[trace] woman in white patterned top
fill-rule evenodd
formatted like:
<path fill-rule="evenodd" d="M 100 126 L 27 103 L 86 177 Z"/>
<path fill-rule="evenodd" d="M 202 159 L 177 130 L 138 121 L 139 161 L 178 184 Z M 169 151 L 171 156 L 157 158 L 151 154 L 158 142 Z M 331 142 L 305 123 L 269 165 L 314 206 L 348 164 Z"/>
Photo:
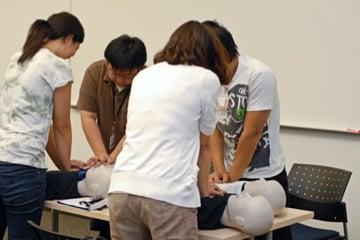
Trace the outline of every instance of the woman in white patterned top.
<path fill-rule="evenodd" d="M 45 193 L 46 179 L 45 174 L 46 168 L 44 158 L 46 149 L 56 166 L 63 170 L 69 170 L 71 166 L 70 154 L 71 148 L 70 102 L 72 77 L 70 66 L 66 59 L 74 56 L 84 38 L 84 30 L 79 20 L 71 14 L 66 12 L 61 12 L 50 16 L 47 20 L 36 20 L 30 28 L 22 52 L 16 53 L 11 59 L 5 74 L 5 82 L 0 93 L 0 236 L 1 240 L 8 225 L 8 239 L 34 239 L 35 237 L 27 222 L 29 220 L 39 223 L 41 216 Z"/>

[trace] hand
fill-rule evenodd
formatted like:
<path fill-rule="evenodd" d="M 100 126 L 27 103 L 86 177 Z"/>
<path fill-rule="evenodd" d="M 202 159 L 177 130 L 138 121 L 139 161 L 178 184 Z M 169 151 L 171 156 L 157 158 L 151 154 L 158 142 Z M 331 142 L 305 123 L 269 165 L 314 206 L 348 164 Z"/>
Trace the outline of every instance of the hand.
<path fill-rule="evenodd" d="M 99 166 L 103 164 L 108 165 L 106 164 L 110 164 L 111 160 L 108 154 L 102 153 L 104 154 L 100 154 L 97 156 L 91 157 L 87 162 L 87 168 L 95 167 Z"/>
<path fill-rule="evenodd" d="M 70 168 L 73 170 L 85 169 L 87 168 L 87 164 L 83 161 L 74 159 L 71 159 L 70 162 Z"/>
<path fill-rule="evenodd" d="M 230 178 L 229 173 L 227 171 L 223 170 L 221 171 L 215 171 L 209 175 L 209 182 L 212 183 L 224 183 L 229 182 Z"/>
<path fill-rule="evenodd" d="M 209 183 L 208 189 L 209 195 L 222 195 L 226 192 L 223 190 L 215 184 L 213 183 Z"/>

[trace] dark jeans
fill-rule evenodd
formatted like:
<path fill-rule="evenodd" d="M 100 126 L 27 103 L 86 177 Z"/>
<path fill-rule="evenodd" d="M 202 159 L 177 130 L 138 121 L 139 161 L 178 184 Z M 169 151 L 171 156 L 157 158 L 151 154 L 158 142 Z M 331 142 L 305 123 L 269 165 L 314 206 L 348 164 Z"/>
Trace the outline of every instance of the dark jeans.
<path fill-rule="evenodd" d="M 77 190 L 78 175 L 78 171 L 71 172 L 51 171 L 47 171 L 46 174 L 47 183 L 46 192 L 46 200 L 61 199 L 77 198 L 81 197 Z M 91 219 L 91 224 L 90 229 L 95 231 L 99 231 L 99 236 L 110 240 L 110 226 L 109 222 L 95 219 Z"/>
<path fill-rule="evenodd" d="M 2 239 L 4 235 L 6 227 L 8 227 L 8 240 L 25 240 L 36 239 L 35 235 L 33 230 L 27 222 L 27 220 L 31 220 L 38 224 L 40 224 L 44 201 L 46 184 L 45 169 L 40 169 L 29 166 L 0 162 L 0 239 Z"/>
<path fill-rule="evenodd" d="M 280 183 L 280 184 L 283 188 L 286 194 L 287 200 L 288 202 L 288 181 L 287 174 L 285 168 L 284 169 L 280 174 L 269 178 L 264 178 L 267 180 L 274 180 Z M 292 240 L 291 227 L 289 226 L 290 227 L 286 227 L 276 230 L 273 231 L 273 239 L 276 240 Z M 250 181 L 254 181 L 259 179 L 254 179 L 242 178 L 239 180 Z M 265 235 L 263 236 L 259 236 L 254 239 L 259 240 L 265 239 Z"/>

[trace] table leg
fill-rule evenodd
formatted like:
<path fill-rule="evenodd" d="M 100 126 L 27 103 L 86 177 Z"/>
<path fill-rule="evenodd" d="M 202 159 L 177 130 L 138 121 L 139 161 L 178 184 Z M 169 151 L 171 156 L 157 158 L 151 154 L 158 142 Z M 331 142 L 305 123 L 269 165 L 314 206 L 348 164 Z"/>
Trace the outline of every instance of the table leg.
<path fill-rule="evenodd" d="M 58 232 L 59 228 L 59 212 L 56 210 L 52 209 L 51 211 L 52 219 L 52 230 L 56 232 Z"/>

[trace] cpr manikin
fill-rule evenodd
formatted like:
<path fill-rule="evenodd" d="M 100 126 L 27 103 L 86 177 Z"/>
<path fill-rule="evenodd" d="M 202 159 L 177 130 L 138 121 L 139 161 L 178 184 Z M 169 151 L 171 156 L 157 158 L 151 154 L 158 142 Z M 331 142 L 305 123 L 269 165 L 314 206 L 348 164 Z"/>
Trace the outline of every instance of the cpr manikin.
<path fill-rule="evenodd" d="M 264 179 L 259 179 L 261 180 L 247 182 L 241 181 L 230 183 L 217 184 L 219 187 L 228 193 L 238 194 L 243 191 L 248 193 L 253 197 L 257 196 L 261 196 L 265 197 L 272 207 L 275 215 L 276 216 L 280 215 L 285 208 L 286 200 L 286 196 L 285 192 L 282 187 L 277 181 L 271 180 L 267 181 Z"/>
<path fill-rule="evenodd" d="M 228 193 L 232 193 L 235 195 L 230 196 L 226 207 L 221 218 L 221 223 L 225 226 L 236 228 L 246 233 L 254 236 L 263 234 L 269 231 L 272 225 L 274 217 L 274 213 L 279 214 L 283 208 L 284 209 L 286 200 L 284 192 L 280 184 L 275 181 L 271 181 L 259 180 L 260 181 L 248 182 L 241 181 L 232 183 L 219 184 L 217 185 Z M 101 166 L 94 168 L 88 170 L 84 179 L 78 182 L 77 186 L 79 194 L 83 196 L 89 196 L 106 198 L 110 182 L 110 177 L 112 170 L 112 165 L 101 165 Z"/>
<path fill-rule="evenodd" d="M 77 185 L 78 191 L 81 196 L 90 196 L 95 197 L 106 198 L 107 197 L 107 193 L 110 185 L 110 176 L 113 169 L 113 165 L 100 165 L 99 167 L 91 168 L 86 172 L 86 177 L 82 180 L 77 183 Z"/>
<path fill-rule="evenodd" d="M 229 197 L 227 205 L 223 213 L 220 222 L 225 226 L 236 228 L 247 234 L 255 236 L 264 234 L 269 231 L 273 223 L 274 218 L 274 214 L 272 208 L 270 204 L 265 197 L 261 196 L 252 196 L 246 192 L 243 192 L 238 195 L 233 195 Z"/>

